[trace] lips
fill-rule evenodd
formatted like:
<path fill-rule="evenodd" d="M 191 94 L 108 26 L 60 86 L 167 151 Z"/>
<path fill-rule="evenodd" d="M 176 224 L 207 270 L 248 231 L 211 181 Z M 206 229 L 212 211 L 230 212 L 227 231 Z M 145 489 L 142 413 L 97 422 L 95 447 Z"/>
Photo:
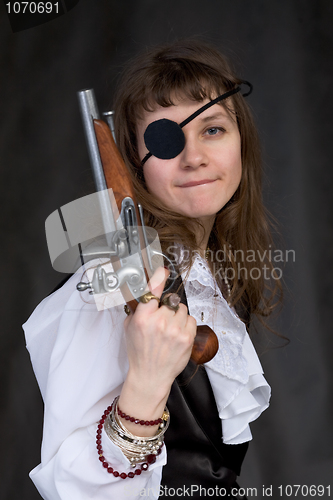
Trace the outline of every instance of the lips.
<path fill-rule="evenodd" d="M 216 181 L 216 179 L 212 180 L 213 179 L 203 179 L 201 180 L 189 182 L 181 185 L 179 185 L 179 187 L 184 188 L 197 186 L 201 185 L 208 184 L 212 183 Z"/>

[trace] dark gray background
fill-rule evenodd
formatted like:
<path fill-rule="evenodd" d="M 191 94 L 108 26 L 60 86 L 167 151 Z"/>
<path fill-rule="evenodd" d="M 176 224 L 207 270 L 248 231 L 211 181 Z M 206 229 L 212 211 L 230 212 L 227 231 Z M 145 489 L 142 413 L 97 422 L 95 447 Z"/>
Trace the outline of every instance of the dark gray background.
<path fill-rule="evenodd" d="M 148 45 L 197 34 L 212 42 L 234 61 L 240 75 L 254 84 L 254 94 L 249 98 L 262 139 L 265 168 L 265 198 L 267 206 L 279 222 L 283 248 L 296 250 L 296 262 L 287 262 L 284 269 L 285 289 L 284 308 L 273 325 L 292 342 L 285 348 L 275 348 L 281 343 L 273 334 L 261 335 L 258 347 L 265 372 L 273 391 L 271 406 L 252 427 L 254 438 L 244 464 L 240 485 L 258 488 L 258 498 L 262 497 L 262 486 L 274 485 L 273 498 L 281 498 L 277 486 L 291 484 L 331 486 L 333 497 L 332 386 L 333 381 L 331 309 L 333 305 L 332 239 L 332 108 L 333 2 L 329 0 L 232 0 L 178 1 L 128 0 L 122 3 L 111 0 L 82 0 L 67 15 L 41 26 L 12 34 L 4 6 L 0 4 L 0 67 L 1 251 L 1 420 L 0 497 L 6 499 L 38 500 L 39 496 L 28 476 L 28 471 L 38 463 L 42 426 L 42 403 L 26 351 L 21 325 L 44 296 L 63 278 L 51 268 L 45 240 L 44 221 L 58 207 L 92 191 L 93 187 L 76 97 L 76 90 L 94 86 L 101 109 L 109 108 L 116 79 L 125 61 Z"/>

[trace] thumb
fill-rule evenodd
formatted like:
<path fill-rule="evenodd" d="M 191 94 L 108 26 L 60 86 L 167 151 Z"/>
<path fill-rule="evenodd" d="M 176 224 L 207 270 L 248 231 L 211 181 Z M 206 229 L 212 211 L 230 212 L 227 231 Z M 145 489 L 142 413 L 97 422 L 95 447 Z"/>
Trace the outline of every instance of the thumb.
<path fill-rule="evenodd" d="M 170 273 L 167 269 L 163 267 L 159 267 L 152 276 L 148 284 L 149 290 L 155 295 L 159 297 L 161 297 L 162 294 L 165 286 L 165 284 L 170 274 Z"/>

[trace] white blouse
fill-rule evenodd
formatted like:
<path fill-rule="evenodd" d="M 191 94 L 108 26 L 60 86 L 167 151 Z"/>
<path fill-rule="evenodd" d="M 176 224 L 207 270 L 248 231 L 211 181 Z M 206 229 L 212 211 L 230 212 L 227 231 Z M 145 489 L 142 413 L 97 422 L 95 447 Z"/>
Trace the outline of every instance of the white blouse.
<path fill-rule="evenodd" d="M 149 470 L 131 479 L 116 478 L 105 470 L 99 460 L 95 442 L 97 423 L 106 408 L 120 392 L 128 370 L 128 363 L 123 332 L 123 322 L 126 317 L 120 292 L 114 292 L 107 297 L 108 305 L 105 309 L 105 298 L 89 295 L 88 291 L 80 293 L 75 288 L 83 275 L 80 269 L 64 286 L 41 302 L 24 326 L 27 345 L 45 406 L 41 463 L 29 474 L 43 498 L 49 500 L 97 500 L 158 498 L 163 466 L 167 461 L 167 451 L 165 446 L 155 463 L 149 466 Z M 217 355 L 205 365 L 212 387 L 221 420 L 223 440 L 226 444 L 238 444 L 252 439 L 249 423 L 254 420 L 269 406 L 270 388 L 263 376 L 263 371 L 244 324 L 223 297 L 205 261 L 198 255 L 184 284 L 190 313 L 200 324 L 208 324 L 217 334 L 220 346 Z M 103 430 L 102 445 L 105 458 L 118 471 L 128 473 L 131 469 L 130 464 L 119 448 L 112 443 Z"/>

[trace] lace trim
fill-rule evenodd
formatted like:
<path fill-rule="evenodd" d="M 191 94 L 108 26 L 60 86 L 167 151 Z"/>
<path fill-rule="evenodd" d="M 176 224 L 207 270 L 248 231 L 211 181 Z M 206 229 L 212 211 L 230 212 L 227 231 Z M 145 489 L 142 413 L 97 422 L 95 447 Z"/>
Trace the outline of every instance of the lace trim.
<path fill-rule="evenodd" d="M 219 341 L 219 350 L 215 357 L 206 365 L 215 371 L 225 376 L 230 379 L 246 384 L 249 379 L 246 359 L 243 355 L 243 344 L 246 333 L 246 329 L 244 324 L 233 310 L 229 307 L 220 290 L 205 260 L 198 254 L 195 258 L 188 276 L 183 275 L 190 314 L 197 320 L 197 324 L 207 324 L 213 329 L 217 336 Z M 204 318 L 202 322 L 201 315 L 202 311 L 204 314 Z"/>

